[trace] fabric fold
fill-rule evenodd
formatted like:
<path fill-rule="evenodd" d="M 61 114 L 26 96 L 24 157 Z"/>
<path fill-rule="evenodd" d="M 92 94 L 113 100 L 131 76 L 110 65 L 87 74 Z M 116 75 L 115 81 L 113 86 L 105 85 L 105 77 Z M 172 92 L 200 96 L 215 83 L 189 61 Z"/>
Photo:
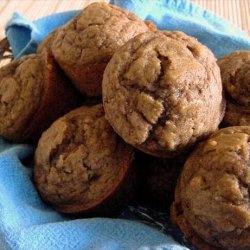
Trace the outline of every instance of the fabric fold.
<path fill-rule="evenodd" d="M 58 27 L 62 26 L 64 24 L 74 17 L 80 11 L 68 11 L 70 12 L 59 13 L 53 14 L 37 20 L 35 21 L 28 20 L 28 19 L 19 13 L 14 13 L 10 20 L 6 25 L 5 32 L 13 52 L 14 57 L 17 58 L 21 57 L 21 56 L 36 52 L 37 46 L 48 34 Z"/>

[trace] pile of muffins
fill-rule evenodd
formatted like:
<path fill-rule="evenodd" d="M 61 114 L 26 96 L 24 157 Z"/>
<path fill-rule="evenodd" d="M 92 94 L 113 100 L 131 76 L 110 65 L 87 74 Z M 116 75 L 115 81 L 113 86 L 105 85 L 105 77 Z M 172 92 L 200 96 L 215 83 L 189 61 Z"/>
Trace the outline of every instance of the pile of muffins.
<path fill-rule="evenodd" d="M 84 9 L 68 23 L 52 32 L 39 46 L 36 54 L 29 55 L 13 61 L 0 69 L 0 135 L 7 140 L 20 143 L 32 143 L 36 145 L 34 173 L 34 182 L 42 199 L 61 213 L 85 216 L 116 216 L 129 204 L 135 201 L 152 206 L 156 209 L 170 211 L 173 223 L 177 224 L 188 239 L 199 249 L 250 249 L 250 51 L 237 51 L 218 60 L 218 64 L 212 52 L 194 38 L 179 31 L 159 31 L 152 22 L 142 20 L 133 14 L 118 7 L 104 3 L 93 3 Z"/>

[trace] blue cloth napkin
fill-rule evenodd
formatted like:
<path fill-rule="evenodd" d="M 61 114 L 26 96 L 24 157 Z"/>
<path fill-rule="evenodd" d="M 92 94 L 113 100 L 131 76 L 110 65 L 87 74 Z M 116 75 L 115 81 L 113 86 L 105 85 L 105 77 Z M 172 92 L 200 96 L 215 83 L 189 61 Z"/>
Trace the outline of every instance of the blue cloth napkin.
<path fill-rule="evenodd" d="M 27 167 L 24 163 L 26 158 L 32 155 L 33 150 L 31 146 L 27 145 L 16 145 L 8 143 L 0 138 L 0 239 L 0 250 L 12 249 L 17 250 L 63 250 L 93 249 L 100 250 L 128 250 L 132 249 L 151 250 L 157 249 L 176 250 L 181 250 L 188 249 L 179 245 L 170 237 L 154 229 L 137 222 L 119 219 L 96 218 L 88 219 L 75 219 L 65 216 L 60 215 L 41 201 L 32 182 L 32 168 Z"/>
<path fill-rule="evenodd" d="M 71 220 L 72 218 L 60 215 L 41 201 L 32 183 L 32 169 L 25 166 L 24 160 L 32 155 L 33 149 L 28 145 L 16 145 L 10 144 L 1 139 L 0 141 L 0 249 L 30 250 L 35 249 L 53 250 L 58 249 L 101 249 L 105 250 L 136 249 L 146 250 L 161 249 L 183 250 L 188 249 L 176 243 L 170 236 L 137 222 L 127 220 L 100 218 Z M 250 40 L 242 31 L 211 13 L 203 10 L 195 5 L 183 0 L 112 0 L 110 2 L 132 11 L 144 19 L 152 20 L 160 29 L 175 30 L 182 30 L 188 34 L 196 37 L 210 48 L 218 57 L 239 49 L 250 50 Z M 11 45 L 15 58 L 34 52 L 38 44 L 52 31 L 57 27 L 62 25 L 72 18 L 78 11 L 59 13 L 31 22 L 18 13 L 14 14 L 6 26 L 6 35 Z"/>
<path fill-rule="evenodd" d="M 243 31 L 212 13 L 201 8 L 185 0 L 111 0 L 110 2 L 133 12 L 143 19 L 151 20 L 157 25 L 159 29 L 174 30 L 181 30 L 186 33 L 195 37 L 201 42 L 208 46 L 218 58 L 235 50 L 250 50 L 250 39 Z M 34 53 L 38 44 L 52 31 L 65 23 L 80 11 L 69 11 L 71 12 L 58 13 L 32 22 L 18 13 L 14 13 L 14 14 L 6 26 L 6 35 L 12 47 L 13 53 L 16 58 L 29 53 Z"/>

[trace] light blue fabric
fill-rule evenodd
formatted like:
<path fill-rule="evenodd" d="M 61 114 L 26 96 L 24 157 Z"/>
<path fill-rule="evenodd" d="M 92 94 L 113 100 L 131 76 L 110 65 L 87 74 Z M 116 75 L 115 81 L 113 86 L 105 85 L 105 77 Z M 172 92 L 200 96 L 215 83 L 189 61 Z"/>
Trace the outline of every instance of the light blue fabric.
<path fill-rule="evenodd" d="M 133 0 L 135 1 L 127 0 L 111 0 L 110 2 L 125 8 L 127 7 L 132 11 L 144 19 L 151 20 L 156 24 L 159 29 L 166 30 L 180 30 L 189 35 L 196 37 L 201 42 L 210 48 L 217 57 L 220 57 L 233 51 L 238 50 L 250 50 L 250 38 L 241 30 L 230 23 L 218 17 L 214 14 L 208 11 L 202 9 L 196 5 L 184 0 L 151 0 Z"/>
<path fill-rule="evenodd" d="M 26 55 L 35 52 L 38 44 L 51 32 L 56 28 L 64 24 L 68 21 L 80 11 L 68 11 L 70 12 L 59 13 L 53 14 L 37 20 L 33 22 L 27 19 L 18 13 L 14 13 L 12 17 L 6 26 L 6 35 L 11 45 L 14 57 L 17 58 L 23 55 Z"/>
<path fill-rule="evenodd" d="M 0 249 L 31 250 L 67 250 L 72 249 L 76 250 L 85 249 L 89 250 L 93 249 L 114 250 L 144 249 L 151 250 L 155 249 L 178 250 L 182 250 L 186 249 L 175 242 L 168 236 L 161 233 L 156 230 L 137 222 L 128 221 L 119 219 L 96 218 L 90 219 L 75 219 L 60 215 L 41 201 L 32 182 L 32 170 L 21 163 L 23 160 L 32 154 L 32 147 L 28 145 L 14 145 L 0 139 L 0 237 Z"/>
<path fill-rule="evenodd" d="M 159 29 L 174 30 L 181 30 L 188 34 L 193 36 L 206 45 L 212 50 L 218 58 L 235 50 L 250 50 L 250 38 L 242 31 L 232 24 L 227 22 L 208 11 L 204 10 L 193 4 L 184 0 L 111 0 L 110 2 L 127 9 L 135 13 L 144 19 L 152 20 L 157 25 Z M 46 36 L 49 33 L 57 27 L 63 24 L 75 15 L 80 11 L 72 11 L 68 12 L 55 14 L 32 22 L 16 12 L 6 26 L 6 34 L 13 50 L 14 55 L 16 58 L 36 51 L 37 44 L 39 44 Z"/>
<path fill-rule="evenodd" d="M 72 220 L 68 217 L 60 215 L 43 203 L 40 199 L 33 185 L 31 177 L 32 171 L 21 163 L 24 159 L 32 154 L 32 148 L 27 145 L 11 145 L 0 139 L 0 249 L 30 250 L 35 249 L 51 250 L 58 249 L 106 249 L 110 250 L 131 249 L 151 250 L 156 249 L 169 249 L 180 250 L 187 249 L 174 242 L 172 238 L 142 224 L 135 222 L 118 219 L 109 219 L 101 218 Z M 250 49 L 250 40 L 244 33 L 232 25 L 222 20 L 211 13 L 203 10 L 188 2 L 181 0 L 112 0 L 111 2 L 128 9 L 132 11 L 144 19 L 149 19 L 155 22 L 160 29 L 181 30 L 196 37 L 202 42 L 212 49 L 217 57 L 238 49 Z M 38 43 L 42 41 L 46 35 L 58 26 L 62 25 L 79 12 L 73 11 L 53 15 L 31 22 L 16 12 L 6 26 L 6 33 L 16 58 L 29 53 L 35 52 Z"/>

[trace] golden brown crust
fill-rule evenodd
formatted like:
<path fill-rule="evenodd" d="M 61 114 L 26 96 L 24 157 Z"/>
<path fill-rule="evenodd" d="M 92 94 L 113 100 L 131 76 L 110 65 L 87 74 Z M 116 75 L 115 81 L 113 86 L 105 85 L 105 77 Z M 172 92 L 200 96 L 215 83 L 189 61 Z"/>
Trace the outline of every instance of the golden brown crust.
<path fill-rule="evenodd" d="M 11 62 L 0 69 L 0 114 L 1 118 L 0 129 L 0 134 L 5 138 L 12 140 L 16 140 L 22 134 L 34 113 L 39 105 L 43 91 L 43 77 L 42 72 L 40 69 L 43 64 L 42 56 L 30 55 Z"/>
<path fill-rule="evenodd" d="M 60 66 L 64 69 L 65 73 L 69 76 L 72 82 L 78 90 L 80 93 L 84 93 L 86 96 L 93 97 L 100 97 L 102 94 L 102 80 L 104 71 L 106 67 L 107 63 L 88 63 L 80 65 L 76 64 L 69 67 L 67 63 L 61 62 Z"/>
<path fill-rule="evenodd" d="M 115 51 L 123 44 L 136 35 L 154 28 L 152 24 L 147 25 L 139 18 L 133 14 L 116 6 L 110 5 L 106 3 L 93 3 L 86 7 L 82 12 L 61 28 L 52 45 L 52 51 L 57 61 L 64 70 L 79 91 L 90 96 L 96 96 L 101 94 L 101 83 L 103 71 L 107 62 L 109 61 Z"/>
<path fill-rule="evenodd" d="M 223 57 L 218 60 L 218 65 L 220 66 L 222 81 L 226 94 L 227 102 L 227 106 L 223 122 L 223 126 L 243 126 L 250 125 L 250 51 L 236 51 L 232 53 Z"/>
<path fill-rule="evenodd" d="M 179 32 L 156 31 L 158 32 L 147 32 L 132 39 L 118 50 L 114 55 L 105 70 L 103 82 L 103 100 L 106 116 L 114 130 L 128 143 L 145 152 L 158 157 L 173 157 L 188 149 L 199 140 L 207 136 L 212 132 L 216 130 L 223 114 L 225 106 L 222 94 L 222 88 L 219 69 L 213 55 L 209 49 L 201 44 L 195 39 Z"/>
<path fill-rule="evenodd" d="M 156 31 L 157 30 L 157 26 L 151 21 L 149 20 L 145 20 L 144 22 L 148 27 L 150 31 Z"/>
<path fill-rule="evenodd" d="M 0 90 L 1 94 L 0 109 L 1 118 L 3 121 L 0 126 L 0 134 L 5 138 L 17 142 L 35 142 L 44 130 L 56 119 L 77 105 L 78 95 L 71 85 L 67 81 L 64 75 L 48 53 L 45 53 L 41 55 L 30 55 L 14 61 L 0 69 Z"/>
<path fill-rule="evenodd" d="M 122 141 L 114 132 L 104 117 L 102 105 L 97 105 L 90 107 L 82 107 L 70 112 L 58 120 L 42 135 L 37 148 L 35 156 L 35 162 L 34 177 L 36 185 L 43 199 L 56 208 L 59 212 L 68 213 L 93 213 L 104 214 L 104 210 L 109 215 L 113 213 L 115 209 L 109 206 L 113 203 L 114 208 L 124 206 L 131 197 L 132 181 L 129 175 L 133 159 L 133 149 Z"/>
<path fill-rule="evenodd" d="M 192 228 L 185 217 L 183 213 L 183 211 L 181 203 L 180 190 L 180 185 L 178 180 L 175 191 L 175 200 L 172 204 L 170 211 L 171 219 L 173 223 L 178 225 L 187 240 L 199 249 L 202 250 L 214 250 L 218 249 L 210 245 L 202 239 L 199 236 Z"/>
<path fill-rule="evenodd" d="M 206 141 L 200 144 L 186 162 L 175 192 L 175 201 L 172 208 L 172 218 L 180 227 L 186 236 L 192 239 L 193 243 L 201 249 L 207 249 L 199 246 L 205 242 L 215 248 L 235 250 L 240 249 L 245 250 L 249 249 L 250 241 L 250 222 L 249 201 L 250 175 L 249 167 L 250 153 L 250 127 L 247 126 L 225 128 L 215 133 Z"/>
<path fill-rule="evenodd" d="M 234 100 L 237 104 L 249 107 L 250 105 L 250 51 L 236 51 L 219 59 L 218 62 L 221 71 L 222 81 L 223 85 L 228 96 Z"/>
<path fill-rule="evenodd" d="M 79 95 L 68 80 L 62 71 L 56 63 L 50 54 L 44 51 L 43 56 L 44 63 L 43 74 L 44 80 L 43 93 L 40 104 L 33 116 L 30 124 L 28 124 L 23 135 L 27 140 L 36 141 L 45 130 L 58 118 L 77 106 L 79 102 Z"/>

